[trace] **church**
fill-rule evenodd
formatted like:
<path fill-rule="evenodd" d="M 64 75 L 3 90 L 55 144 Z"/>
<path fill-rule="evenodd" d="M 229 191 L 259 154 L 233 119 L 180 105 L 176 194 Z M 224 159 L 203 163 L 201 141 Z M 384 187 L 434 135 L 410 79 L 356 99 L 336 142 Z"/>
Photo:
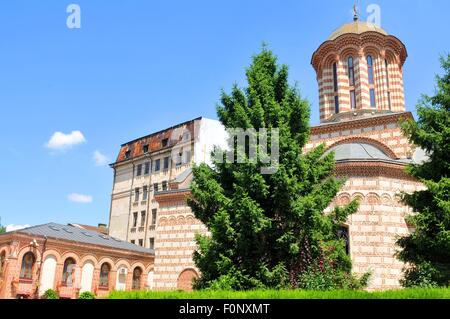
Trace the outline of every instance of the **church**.
<path fill-rule="evenodd" d="M 334 151 L 337 163 L 336 174 L 346 178 L 346 184 L 330 206 L 347 204 L 356 197 L 361 204 L 356 214 L 351 215 L 344 227 L 348 253 L 352 258 L 354 274 L 372 273 L 369 289 L 373 290 L 399 288 L 403 265 L 395 256 L 397 238 L 414 230 L 405 222 L 405 216 L 412 211 L 400 202 L 400 192 L 412 192 L 424 187 L 405 173 L 405 168 L 409 163 L 423 161 L 425 157 L 423 151 L 412 146 L 403 135 L 399 124 L 399 120 L 412 118 L 412 114 L 406 111 L 403 84 L 403 66 L 407 58 L 407 51 L 403 42 L 377 25 L 360 21 L 356 13 L 353 21 L 342 26 L 332 33 L 312 54 L 311 63 L 316 72 L 320 102 L 320 124 L 311 128 L 310 140 L 303 151 L 307 152 L 324 143 L 328 152 Z M 207 152 L 213 144 L 222 142 L 223 129 L 217 121 L 199 118 L 127 143 L 122 146 L 116 162 L 111 165 L 114 169 L 114 182 L 110 218 L 110 235 L 155 250 L 153 285 L 156 289 L 190 289 L 192 279 L 200 275 L 191 258 L 195 247 L 194 233 L 207 233 L 207 229 L 195 217 L 186 203 L 192 177 L 190 166 L 192 162 L 207 161 Z"/>
<path fill-rule="evenodd" d="M 8 297 L 42 295 L 45 289 L 54 289 L 67 298 L 76 298 L 82 291 L 91 291 L 100 296 L 105 296 L 112 290 L 148 289 L 163 290 L 192 290 L 192 280 L 200 275 L 192 259 L 192 255 L 196 248 L 195 233 L 207 234 L 208 230 L 194 215 L 185 200 L 189 195 L 193 163 L 210 163 L 209 154 L 215 145 L 224 146 L 227 134 L 220 122 L 200 117 L 122 144 L 115 163 L 111 164 L 114 174 L 111 199 L 108 234 L 69 225 L 48 224 L 0 235 L 0 297 Z M 312 127 L 305 153 L 324 143 L 328 152 L 335 152 L 336 174 L 347 181 L 325 213 L 334 206 L 346 204 L 357 198 L 360 204 L 358 211 L 349 217 L 342 229 L 355 275 L 362 275 L 368 271 L 372 273 L 368 290 L 382 290 L 399 288 L 404 264 L 395 258 L 397 238 L 415 230 L 404 219 L 412 210 L 400 202 L 400 193 L 421 190 L 424 186 L 404 172 L 406 165 L 427 160 L 424 152 L 410 144 L 402 132 L 399 123 L 401 119 L 412 119 L 412 114 L 406 110 L 403 81 L 403 66 L 407 58 L 407 50 L 402 41 L 375 24 L 360 21 L 356 13 L 352 21 L 338 28 L 312 53 L 311 64 L 316 72 L 319 98 L 320 124 Z"/>

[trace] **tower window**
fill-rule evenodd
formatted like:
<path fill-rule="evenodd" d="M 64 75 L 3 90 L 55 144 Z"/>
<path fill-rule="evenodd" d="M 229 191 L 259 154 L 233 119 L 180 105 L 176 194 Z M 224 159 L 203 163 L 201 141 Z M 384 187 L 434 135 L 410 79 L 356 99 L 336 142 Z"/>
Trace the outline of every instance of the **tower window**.
<path fill-rule="evenodd" d="M 355 90 L 351 90 L 350 93 L 351 108 L 354 109 L 356 109 L 356 95 Z"/>
<path fill-rule="evenodd" d="M 338 114 L 339 112 L 339 99 L 337 95 L 336 94 L 334 98 L 335 108 L 335 114 Z"/>
<path fill-rule="evenodd" d="M 386 74 L 385 72 L 386 76 L 386 82 L 388 89 L 390 85 L 389 80 L 389 64 L 387 58 L 385 61 L 385 66 L 386 72 L 385 70 Z"/>
<path fill-rule="evenodd" d="M 375 95 L 375 91 L 372 87 L 372 89 L 370 89 L 370 101 L 371 107 L 376 107 L 376 100 Z"/>
<path fill-rule="evenodd" d="M 355 84 L 354 67 L 354 62 L 353 57 L 349 57 L 348 60 L 348 70 L 349 82 L 350 86 L 354 86 Z"/>
<path fill-rule="evenodd" d="M 369 84 L 374 84 L 374 80 L 373 63 L 373 59 L 371 55 L 368 55 L 366 59 L 367 59 L 368 72 L 368 76 Z"/>
<path fill-rule="evenodd" d="M 334 88 L 334 92 L 338 92 L 338 86 L 337 69 L 337 65 L 335 62 L 333 65 L 333 74 Z"/>

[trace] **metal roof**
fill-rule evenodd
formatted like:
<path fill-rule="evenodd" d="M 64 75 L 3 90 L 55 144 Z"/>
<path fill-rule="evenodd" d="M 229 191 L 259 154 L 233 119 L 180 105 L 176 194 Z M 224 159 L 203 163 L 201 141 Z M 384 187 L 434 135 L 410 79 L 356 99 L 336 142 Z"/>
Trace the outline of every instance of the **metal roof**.
<path fill-rule="evenodd" d="M 154 249 L 149 249 L 123 241 L 119 239 L 93 231 L 72 226 L 53 223 L 49 223 L 18 230 L 11 233 L 22 233 L 30 235 L 39 236 L 65 240 L 83 243 L 108 247 L 118 249 L 133 251 L 141 253 L 154 254 Z"/>
<path fill-rule="evenodd" d="M 379 149 L 372 145 L 364 143 L 347 143 L 345 144 L 341 144 L 331 148 L 327 153 L 334 151 L 335 153 L 335 159 L 336 161 L 348 159 L 371 159 L 388 160 L 392 159 Z"/>

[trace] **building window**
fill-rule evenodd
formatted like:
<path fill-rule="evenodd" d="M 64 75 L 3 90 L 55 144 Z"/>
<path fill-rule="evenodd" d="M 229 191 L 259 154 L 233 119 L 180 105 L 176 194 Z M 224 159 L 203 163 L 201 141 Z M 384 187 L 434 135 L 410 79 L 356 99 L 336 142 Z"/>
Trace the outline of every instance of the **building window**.
<path fill-rule="evenodd" d="M 350 253 L 350 248 L 349 231 L 348 226 L 341 226 L 338 231 L 338 238 L 344 241 L 345 245 L 346 254 L 349 255 Z"/>
<path fill-rule="evenodd" d="M 33 268 L 35 261 L 35 257 L 33 253 L 31 252 L 27 252 L 23 257 L 22 262 L 20 275 L 20 279 L 27 279 L 31 280 L 32 278 L 33 272 Z"/>
<path fill-rule="evenodd" d="M 166 170 L 170 167 L 169 166 L 170 157 L 165 157 L 164 160 L 164 164 L 163 169 Z"/>
<path fill-rule="evenodd" d="M 147 211 L 141 211 L 141 225 L 139 226 L 143 227 L 145 226 L 146 212 Z"/>
<path fill-rule="evenodd" d="M 129 150 L 125 152 L 125 159 L 129 159 L 131 156 L 131 150 L 130 152 Z"/>
<path fill-rule="evenodd" d="M 356 109 L 356 95 L 355 90 L 351 90 L 350 93 L 351 109 Z"/>
<path fill-rule="evenodd" d="M 386 82 L 388 89 L 390 85 L 389 80 L 389 64 L 387 59 L 385 59 L 385 63 L 386 75 Z"/>
<path fill-rule="evenodd" d="M 334 63 L 333 66 L 333 78 L 334 88 L 334 92 L 338 92 L 338 82 L 337 67 L 337 63 Z"/>
<path fill-rule="evenodd" d="M 137 290 L 141 288 L 141 280 L 142 272 L 141 268 L 137 267 L 138 268 L 135 268 L 133 272 L 132 287 L 133 290 Z"/>
<path fill-rule="evenodd" d="M 160 164 L 161 160 L 160 159 L 156 159 L 158 160 L 155 160 L 155 172 L 160 171 Z"/>
<path fill-rule="evenodd" d="M 376 107 L 376 102 L 375 91 L 372 87 L 372 89 L 370 89 L 370 103 L 371 107 Z"/>
<path fill-rule="evenodd" d="M 152 224 L 153 226 L 156 225 L 157 215 L 157 209 L 152 209 Z"/>
<path fill-rule="evenodd" d="M 390 111 L 391 109 L 391 95 L 389 91 L 388 93 L 388 105 Z"/>
<path fill-rule="evenodd" d="M 158 183 L 155 183 L 153 184 L 154 192 L 158 192 L 159 188 L 159 187 Z"/>
<path fill-rule="evenodd" d="M 190 139 L 190 131 L 186 131 L 183 133 L 182 140 L 185 141 L 191 140 Z"/>
<path fill-rule="evenodd" d="M 166 138 L 162 140 L 162 147 L 167 147 L 168 145 L 168 139 Z"/>
<path fill-rule="evenodd" d="M 143 151 L 143 153 L 148 153 L 149 149 L 149 145 L 147 144 L 145 145 L 144 145 L 142 149 Z"/>
<path fill-rule="evenodd" d="M 139 188 L 135 188 L 135 202 L 138 202 L 139 200 L 140 190 Z"/>
<path fill-rule="evenodd" d="M 143 199 L 144 201 L 148 199 L 148 186 L 144 186 L 143 189 Z"/>
<path fill-rule="evenodd" d="M 371 55 L 368 55 L 366 58 L 367 62 L 368 72 L 368 76 L 369 84 L 374 84 L 374 76 L 373 63 L 373 59 Z"/>
<path fill-rule="evenodd" d="M 144 165 L 145 165 L 144 168 L 144 174 L 147 175 L 150 173 L 150 162 L 146 162 Z"/>
<path fill-rule="evenodd" d="M 131 244 L 135 244 L 135 240 L 131 240 Z"/>
<path fill-rule="evenodd" d="M 162 184 L 162 190 L 165 191 L 166 191 L 168 187 L 167 186 L 167 181 L 163 181 Z"/>
<path fill-rule="evenodd" d="M 155 238 L 151 237 L 149 240 L 149 247 L 150 249 L 154 249 L 155 245 Z"/>
<path fill-rule="evenodd" d="M 190 163 L 191 161 L 191 151 L 189 150 L 184 152 L 184 156 L 183 163 L 186 164 Z"/>
<path fill-rule="evenodd" d="M 348 68 L 349 84 L 350 86 L 354 86 L 355 84 L 354 65 L 354 62 L 353 57 L 349 57 L 348 60 Z"/>
<path fill-rule="evenodd" d="M 139 246 L 141 246 L 142 248 L 143 244 L 143 239 L 139 239 Z"/>
<path fill-rule="evenodd" d="M 142 164 L 138 164 L 140 165 L 137 165 L 136 174 L 136 176 L 141 176 L 142 174 Z"/>
<path fill-rule="evenodd" d="M 0 254 L 0 278 L 3 276 L 4 268 L 5 270 L 6 255 L 4 251 Z"/>
<path fill-rule="evenodd" d="M 338 114 L 339 112 L 339 97 L 336 95 L 334 98 L 335 114 Z"/>
<path fill-rule="evenodd" d="M 104 288 L 108 288 L 109 286 L 109 275 L 111 268 L 109 264 L 107 263 L 103 263 L 100 270 L 100 275 L 99 286 Z"/>
<path fill-rule="evenodd" d="M 76 263 L 74 259 L 72 258 L 67 258 L 64 263 L 62 279 L 62 283 L 64 286 L 71 287 L 73 286 L 74 276 Z"/>
<path fill-rule="evenodd" d="M 180 166 L 182 164 L 183 154 L 184 153 L 180 152 L 177 154 L 176 166 Z"/>
<path fill-rule="evenodd" d="M 132 225 L 133 228 L 137 227 L 137 217 L 138 213 L 136 212 L 134 212 L 133 215 L 133 225 L 132 223 L 133 227 Z"/>

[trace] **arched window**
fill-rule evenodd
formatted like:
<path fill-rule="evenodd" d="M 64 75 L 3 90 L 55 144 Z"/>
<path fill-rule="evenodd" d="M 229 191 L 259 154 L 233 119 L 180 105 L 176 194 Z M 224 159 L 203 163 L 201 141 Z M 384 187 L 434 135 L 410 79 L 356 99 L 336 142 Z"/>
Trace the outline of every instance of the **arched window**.
<path fill-rule="evenodd" d="M 338 236 L 338 239 L 344 240 L 346 253 L 348 256 L 350 253 L 350 248 L 349 231 L 348 226 L 347 226 L 344 225 L 339 228 L 337 236 Z"/>
<path fill-rule="evenodd" d="M 335 114 L 339 113 L 339 106 L 338 87 L 338 80 L 337 67 L 337 63 L 333 63 L 333 74 L 334 92 L 335 94 L 334 98 Z"/>
<path fill-rule="evenodd" d="M 373 63 L 373 59 L 371 55 L 368 55 L 366 59 L 367 59 L 368 75 L 369 84 L 374 84 L 374 76 Z"/>
<path fill-rule="evenodd" d="M 348 68 L 349 84 L 350 86 L 354 86 L 355 84 L 354 67 L 354 61 L 352 56 L 351 55 L 348 59 Z"/>
<path fill-rule="evenodd" d="M 74 275 L 76 263 L 74 259 L 72 258 L 67 258 L 65 261 L 63 271 L 62 281 L 63 285 L 67 286 L 68 287 L 72 287 L 74 282 Z"/>
<path fill-rule="evenodd" d="M 23 257 L 22 262 L 20 275 L 20 279 L 27 279 L 31 280 L 32 278 L 33 272 L 33 268 L 35 261 L 35 257 L 33 253 L 31 252 L 27 252 Z"/>
<path fill-rule="evenodd" d="M 389 89 L 390 85 L 389 76 L 389 64 L 387 59 L 385 59 L 385 67 L 386 81 L 388 92 L 387 91 L 388 103 L 388 107 L 390 111 L 391 109 L 391 98 Z"/>
<path fill-rule="evenodd" d="M 100 275 L 99 286 L 106 288 L 109 286 L 109 275 L 111 268 L 109 264 L 107 263 L 103 263 L 100 270 Z"/>
<path fill-rule="evenodd" d="M 4 251 L 0 254 L 0 277 L 2 277 L 4 272 L 6 257 L 6 255 Z"/>
<path fill-rule="evenodd" d="M 138 268 L 135 268 L 133 272 L 132 289 L 137 290 L 141 288 L 141 280 L 142 272 L 141 268 L 137 267 Z"/>
<path fill-rule="evenodd" d="M 376 101 L 374 83 L 374 72 L 373 59 L 371 55 L 369 55 L 366 57 L 368 69 L 369 90 L 370 96 L 370 106 L 372 107 L 376 107 Z"/>

